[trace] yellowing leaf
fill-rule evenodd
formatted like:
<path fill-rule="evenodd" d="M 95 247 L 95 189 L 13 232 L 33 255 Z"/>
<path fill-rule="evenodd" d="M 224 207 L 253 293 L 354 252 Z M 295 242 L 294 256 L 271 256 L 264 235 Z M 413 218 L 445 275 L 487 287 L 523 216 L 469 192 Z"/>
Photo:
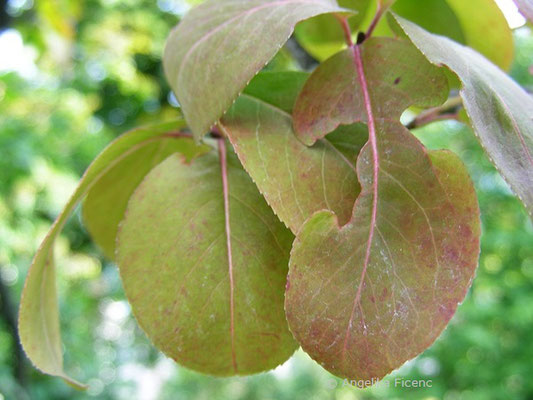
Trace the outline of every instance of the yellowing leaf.
<path fill-rule="evenodd" d="M 433 33 L 448 37 L 456 41 L 469 46 L 480 52 L 503 69 L 508 70 L 513 62 L 514 48 L 512 32 L 504 15 L 494 0 L 397 0 L 391 9 L 395 13 Z M 384 18 L 376 30 L 376 35 L 388 35 L 392 34 Z"/>
<path fill-rule="evenodd" d="M 85 386 L 66 375 L 63 369 L 63 358 L 62 354 L 56 289 L 55 284 L 54 247 L 55 241 L 68 218 L 79 202 L 91 188 L 97 182 L 118 163 L 129 155 L 148 144 L 166 138 L 165 134 L 181 130 L 185 126 L 181 120 L 175 122 L 156 125 L 131 131 L 118 138 L 105 149 L 93 162 L 86 171 L 74 193 L 63 210 L 54 223 L 44 240 L 34 258 L 25 282 L 20 305 L 18 326 L 21 344 L 28 357 L 36 368 L 47 374 L 61 377 L 72 385 L 81 388 Z"/>
<path fill-rule="evenodd" d="M 114 165 L 92 186 L 83 203 L 83 216 L 84 222 L 92 238 L 102 249 L 107 257 L 112 260 L 115 258 L 115 245 L 118 226 L 123 217 L 128 202 L 133 192 L 148 172 L 171 154 L 180 152 L 188 161 L 209 149 L 207 146 L 198 146 L 188 137 L 173 136 L 171 133 L 164 137 L 160 137 L 137 148 Z"/>

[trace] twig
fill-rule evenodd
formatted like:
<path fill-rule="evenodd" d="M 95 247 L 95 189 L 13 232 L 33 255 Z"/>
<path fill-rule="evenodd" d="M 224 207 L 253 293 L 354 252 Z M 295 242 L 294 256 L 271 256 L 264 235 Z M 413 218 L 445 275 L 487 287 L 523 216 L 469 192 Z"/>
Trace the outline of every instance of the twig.
<path fill-rule="evenodd" d="M 447 120 L 451 119 L 458 120 L 459 116 L 459 112 L 462 107 L 462 101 L 461 97 L 457 96 L 451 98 L 441 106 L 426 110 L 422 112 L 406 125 L 406 129 L 413 129 L 422 127 L 436 121 Z"/>

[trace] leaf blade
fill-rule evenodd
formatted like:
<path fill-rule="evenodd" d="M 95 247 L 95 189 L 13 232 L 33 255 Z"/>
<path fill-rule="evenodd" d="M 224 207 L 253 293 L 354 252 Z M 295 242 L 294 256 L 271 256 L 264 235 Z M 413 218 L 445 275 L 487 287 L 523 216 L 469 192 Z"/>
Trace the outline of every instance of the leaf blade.
<path fill-rule="evenodd" d="M 93 162 L 86 171 L 73 195 L 55 221 L 39 248 L 33 260 L 24 285 L 19 311 L 18 328 L 21 344 L 26 354 L 36 368 L 47 374 L 60 377 L 75 387 L 83 388 L 86 386 L 69 377 L 64 371 L 63 367 L 57 298 L 55 287 L 55 269 L 53 261 L 53 252 L 54 242 L 68 218 L 84 195 L 90 190 L 91 186 L 103 176 L 116 160 L 130 152 L 145 141 L 149 141 L 167 132 L 181 129 L 185 126 L 183 120 L 169 123 L 160 124 L 128 132 L 111 143 Z M 44 336 L 46 342 L 43 347 L 41 341 Z"/>
<path fill-rule="evenodd" d="M 383 161 L 380 165 L 378 202 L 375 234 L 370 246 L 366 246 L 369 235 L 373 197 L 372 188 L 371 151 L 367 145 L 358 160 L 358 170 L 363 188 L 354 208 L 352 220 L 345 226 L 339 225 L 335 215 L 329 212 L 318 212 L 305 224 L 297 236 L 291 254 L 285 307 L 290 329 L 304 350 L 330 372 L 345 378 L 362 380 L 379 379 L 428 347 L 439 335 L 466 294 L 477 265 L 480 232 L 479 211 L 473 186 L 461 161 L 449 152 L 435 152 L 420 157 L 420 152 L 424 152 L 422 145 L 400 125 L 378 127 L 378 148 Z M 396 146 L 407 146 L 417 157 L 401 157 L 392 150 Z M 458 207 L 452 206 L 447 196 L 463 201 Z M 449 240 L 455 235 L 462 235 L 463 240 Z M 399 161 L 403 161 L 406 167 L 398 170 Z M 434 246 L 434 254 L 424 252 Z M 384 131 L 395 134 L 384 137 Z M 370 248 L 368 260 L 364 254 Z"/>
<path fill-rule="evenodd" d="M 398 83 L 398 76 L 408 82 L 419 77 L 415 72 L 430 65 L 420 53 L 414 65 L 395 64 L 380 73 L 381 57 L 364 57 L 364 50 L 386 48 L 384 41 L 391 46 L 382 55 L 390 60 L 406 43 L 402 41 L 390 41 L 382 38 L 349 48 L 350 54 L 341 54 L 347 62 L 338 62 L 334 56 L 326 74 L 314 73 L 307 83 L 313 90 L 303 90 L 299 102 L 309 99 L 316 104 L 307 116 L 308 106 L 300 114 L 302 126 L 308 127 L 321 120 L 326 127 L 310 129 L 308 138 L 315 140 L 337 124 L 335 112 L 348 119 L 344 122 L 363 121 L 368 124 L 369 138 L 357 160 L 357 172 L 362 188 L 354 206 L 351 219 L 343 225 L 333 212 L 318 212 L 305 223 L 298 233 L 291 254 L 285 307 L 290 328 L 304 350 L 330 372 L 349 379 L 378 380 L 429 346 L 444 328 L 468 289 L 477 266 L 480 233 L 479 212 L 473 186 L 460 160 L 451 153 L 445 153 L 446 157 L 430 157 L 421 143 L 400 124 L 399 117 L 404 108 L 418 101 L 418 90 L 426 88 L 431 95 L 421 100 L 429 102 L 442 101 L 446 86 L 435 84 L 438 78 L 426 79 L 415 89 L 411 84 L 391 92 L 389 85 L 380 84 L 380 75 Z M 351 91 L 349 101 L 342 98 L 330 105 L 327 96 L 321 96 L 322 87 L 332 87 L 330 79 L 339 82 L 340 91 Z M 445 82 L 443 72 L 436 69 L 441 80 Z M 466 204 L 456 205 L 449 196 Z"/>
<path fill-rule="evenodd" d="M 319 14 L 346 11 L 338 7 L 334 0 L 226 0 L 222 2 L 211 0 L 193 9 L 182 21 L 172 33 L 167 41 L 163 60 L 166 76 L 182 107 L 185 117 L 197 139 L 201 138 L 229 107 L 250 80 L 275 54 L 287 40 L 297 22 Z M 240 39 L 247 36 L 245 43 Z"/>
<path fill-rule="evenodd" d="M 289 251 L 293 236 L 276 218 L 240 165 L 234 154 L 227 152 L 227 163 L 224 158 L 225 151 L 221 148 L 218 155 L 210 153 L 197 158 L 188 166 L 172 155 L 149 173 L 133 195 L 119 233 L 118 263 L 126 294 L 139 324 L 157 347 L 181 364 L 194 370 L 220 376 L 254 373 L 272 368 L 284 361 L 295 351 L 296 345 L 288 329 L 283 310 L 283 299 Z"/>
<path fill-rule="evenodd" d="M 533 153 L 533 100 L 517 83 L 475 51 L 444 38 L 433 35 L 400 17 L 395 18 L 409 37 L 431 62 L 449 67 L 459 78 L 463 85 L 460 93 L 466 110 L 472 123 L 475 132 L 485 150 L 506 181 L 524 204 L 529 214 L 533 215 Z"/>
<path fill-rule="evenodd" d="M 334 209 L 341 220 L 348 221 L 353 204 L 359 192 L 359 185 L 355 171 L 355 160 L 367 137 L 366 128 L 359 126 L 345 127 L 320 141 L 312 148 L 305 146 L 294 135 L 291 116 L 279 106 L 286 107 L 289 112 L 292 108 L 298 90 L 287 92 L 284 98 L 262 100 L 246 93 L 254 93 L 258 97 L 264 92 L 269 92 L 277 76 L 260 74 L 257 81 L 252 81 L 251 85 L 222 119 L 219 124 L 232 143 L 244 167 L 278 217 L 296 234 L 304 221 L 316 211 L 323 209 Z M 302 78 L 294 90 L 304 84 Z M 342 185 L 334 185 L 338 178 L 342 181 Z M 262 86 L 263 90 L 252 87 L 256 85 Z M 299 74 L 304 79 L 307 74 Z"/>
<path fill-rule="evenodd" d="M 209 147 L 203 146 L 198 146 L 188 137 L 169 136 L 146 144 L 124 158 L 112 168 L 94 184 L 88 192 L 83 202 L 82 213 L 84 223 L 92 238 L 110 260 L 114 260 L 115 250 L 115 240 L 119 224 L 123 217 L 129 199 L 134 190 L 150 170 L 173 153 L 178 152 L 189 162 L 195 157 L 207 151 Z"/>
<path fill-rule="evenodd" d="M 368 84 L 372 89 L 372 106 L 375 110 L 376 116 L 399 121 L 401 113 L 410 106 L 415 105 L 425 107 L 437 106 L 446 100 L 448 92 L 447 81 L 442 71 L 429 63 L 419 51 L 406 40 L 389 38 L 370 38 L 361 48 L 363 63 L 373 66 L 366 73 Z M 305 144 L 310 145 L 339 126 L 368 120 L 363 102 L 363 96 L 360 82 L 354 78 L 355 59 L 353 49 L 346 49 L 327 60 L 316 69 L 306 83 L 299 95 L 294 108 L 294 127 L 297 135 Z"/>
<path fill-rule="evenodd" d="M 346 47 L 344 33 L 336 17 L 326 14 L 314 17 L 298 24 L 295 29 L 295 37 L 300 44 L 308 53 L 319 61 L 323 61 L 336 53 Z M 356 10 L 357 14 L 348 19 L 349 25 L 354 32 L 360 26 L 370 6 L 370 1 L 366 0 L 339 0 L 339 5 L 347 9 Z"/>

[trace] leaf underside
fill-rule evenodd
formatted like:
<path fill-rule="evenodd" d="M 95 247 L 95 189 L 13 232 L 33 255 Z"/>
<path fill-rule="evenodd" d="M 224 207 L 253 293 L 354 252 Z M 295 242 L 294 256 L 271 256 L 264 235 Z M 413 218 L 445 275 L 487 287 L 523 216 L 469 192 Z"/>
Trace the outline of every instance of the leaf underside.
<path fill-rule="evenodd" d="M 132 196 L 119 231 L 117 254 L 119 268 L 126 294 L 139 324 L 158 348 L 184 366 L 205 373 L 222 376 L 250 374 L 274 368 L 289 358 L 298 346 L 289 332 L 283 309 L 288 259 L 293 236 L 274 215 L 234 154 L 224 150 L 218 157 L 214 152 L 204 155 L 186 164 L 173 155 L 151 171 Z"/>
<path fill-rule="evenodd" d="M 254 77 L 277 52 L 290 36 L 296 23 L 319 14 L 346 11 L 338 7 L 335 0 L 211 0 L 198 6 L 188 13 L 168 38 L 163 60 L 166 76 L 177 97 L 187 121 L 197 139 L 201 138 L 231 105 L 250 80 Z"/>
<path fill-rule="evenodd" d="M 433 35 L 400 17 L 395 18 L 412 41 L 432 63 L 439 65 L 445 65 L 458 76 L 462 84 L 461 96 L 473 128 L 485 150 L 504 178 L 524 204 L 530 215 L 533 214 L 533 98 L 503 72 L 473 50 L 445 38 Z"/>

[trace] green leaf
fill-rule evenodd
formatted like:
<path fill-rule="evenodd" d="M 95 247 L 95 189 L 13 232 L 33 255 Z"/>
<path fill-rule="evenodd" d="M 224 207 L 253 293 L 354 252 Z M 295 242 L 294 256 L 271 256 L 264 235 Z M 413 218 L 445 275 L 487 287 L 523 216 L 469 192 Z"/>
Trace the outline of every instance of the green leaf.
<path fill-rule="evenodd" d="M 366 69 L 366 79 L 371 91 L 371 100 L 375 115 L 399 121 L 402 112 L 410 106 L 430 107 L 439 105 L 446 100 L 448 93 L 447 80 L 442 70 L 429 63 L 424 57 L 408 40 L 387 38 L 371 38 L 360 46 L 364 65 L 372 66 Z M 340 126 L 367 120 L 361 88 L 355 69 L 354 51 L 350 48 L 340 52 L 323 63 L 314 71 L 302 90 L 296 102 L 293 113 L 295 130 L 298 136 L 305 144 L 312 145 L 318 139 Z"/>
<path fill-rule="evenodd" d="M 447 88 L 445 75 L 429 63 L 407 40 L 374 38 L 331 58 L 318 68 L 307 81 L 295 107 L 295 126 L 300 127 L 305 141 L 311 143 L 339 124 L 362 121 L 368 124 L 369 139 L 357 159 L 357 172 L 362 188 L 348 223 L 343 224 L 332 211 L 319 212 L 305 222 L 296 237 L 291 254 L 285 307 L 290 329 L 305 351 L 333 374 L 352 379 L 379 379 L 428 347 L 438 336 L 453 315 L 459 302 L 463 300 L 473 278 L 479 254 L 480 220 L 475 191 L 462 162 L 450 152 L 429 152 L 399 121 L 400 113 L 411 104 L 430 106 L 446 99 Z"/>
<path fill-rule="evenodd" d="M 469 46 L 480 52 L 503 69 L 508 71 L 513 61 L 514 49 L 512 32 L 504 15 L 494 0 L 423 0 L 397 0 L 391 9 L 397 14 L 419 25 L 430 32 L 448 37 L 456 41 Z M 383 19 L 376 30 L 376 35 L 391 35 L 392 33 L 388 27 L 385 19 Z"/>
<path fill-rule="evenodd" d="M 533 23 L 533 1 L 531 0 L 514 0 L 519 10 L 526 19 Z"/>
<path fill-rule="evenodd" d="M 259 70 L 273 57 L 287 40 L 298 22 L 319 14 L 346 11 L 338 7 L 335 0 L 211 0 L 191 10 L 168 38 L 164 56 L 164 64 L 166 76 L 180 103 L 186 119 L 194 134 L 195 138 L 200 139 L 231 105 L 238 95 Z"/>
<path fill-rule="evenodd" d="M 169 135 L 166 137 L 159 137 L 153 141 L 145 143 L 124 157 L 111 168 L 92 186 L 83 203 L 83 216 L 84 222 L 93 239 L 102 249 L 109 259 L 114 259 L 116 236 L 119 224 L 123 217 L 129 199 L 135 189 L 149 171 L 173 153 L 179 153 L 188 161 L 210 149 L 206 146 L 198 146 L 188 137 L 173 137 Z"/>
<path fill-rule="evenodd" d="M 165 138 L 167 133 L 175 134 L 185 126 L 183 121 L 176 121 L 147 127 L 131 131 L 121 136 L 108 146 L 94 161 L 89 167 L 82 178 L 76 190 L 54 223 L 41 245 L 34 258 L 25 282 L 20 305 L 18 326 L 21 343 L 28 357 L 36 368 L 47 374 L 61 377 L 75 387 L 83 388 L 83 385 L 66 375 L 63 369 L 63 361 L 56 290 L 55 285 L 54 243 L 69 216 L 86 193 L 118 163 L 126 157 L 146 145 Z"/>
<path fill-rule="evenodd" d="M 303 226 L 295 241 L 291 255 L 285 307 L 290 329 L 304 350 L 325 368 L 337 376 L 361 380 L 381 378 L 428 347 L 439 335 L 453 315 L 458 303 L 463 300 L 474 276 L 479 252 L 480 223 L 478 206 L 472 184 L 461 161 L 450 152 L 430 152 L 429 158 L 416 138 L 397 127 L 393 134 L 379 140 L 380 167 L 376 222 L 371 225 L 373 196 L 372 159 L 369 147 L 365 147 L 358 161 L 358 168 L 363 188 L 355 207 L 352 219 L 347 225 L 340 227 L 336 216 L 330 212 L 319 212 Z M 374 233 L 370 239 L 371 226 Z"/>
<path fill-rule="evenodd" d="M 461 96 L 474 130 L 490 158 L 514 191 L 525 205 L 529 213 L 533 215 L 533 99 L 523 89 L 504 73 L 482 56 L 471 49 L 460 45 L 448 39 L 430 34 L 412 23 L 397 16 L 398 21 L 408 36 L 430 61 L 438 65 L 445 65 L 457 75 L 462 83 Z"/>
<path fill-rule="evenodd" d="M 226 153 L 224 141 L 219 139 L 219 156 L 214 153 L 203 155 L 186 164 L 176 155 L 171 156 L 148 174 L 131 198 L 118 236 L 117 259 L 126 294 L 139 324 L 158 348 L 184 366 L 204 373 L 223 376 L 249 374 L 271 369 L 288 359 L 297 346 L 288 329 L 283 307 L 288 258 L 293 236 L 274 215 L 232 152 Z"/>
<path fill-rule="evenodd" d="M 346 47 L 344 32 L 338 20 L 334 15 L 324 14 L 309 19 L 298 24 L 295 29 L 295 36 L 299 43 L 308 53 L 319 61 L 323 61 L 336 53 Z M 356 15 L 349 18 L 348 21 L 352 31 L 355 31 L 360 25 L 370 4 L 370 0 L 339 0 L 338 2 L 341 7 L 357 11 Z"/>
<path fill-rule="evenodd" d="M 232 143 L 245 169 L 250 175 L 269 204 L 281 220 L 296 234 L 304 221 L 316 211 L 324 209 L 334 210 L 341 220 L 348 221 L 355 200 L 359 192 L 359 186 L 355 170 L 355 162 L 357 155 L 367 139 L 366 126 L 356 125 L 342 128 L 316 143 L 313 147 L 307 147 L 296 138 L 292 129 L 292 119 L 290 114 L 294 100 L 307 74 L 301 73 L 289 73 L 289 75 L 269 74 L 259 74 L 220 122 L 220 126 Z M 279 81 L 291 81 L 295 83 L 291 89 L 279 93 L 279 97 L 270 94 L 274 93 Z"/>

